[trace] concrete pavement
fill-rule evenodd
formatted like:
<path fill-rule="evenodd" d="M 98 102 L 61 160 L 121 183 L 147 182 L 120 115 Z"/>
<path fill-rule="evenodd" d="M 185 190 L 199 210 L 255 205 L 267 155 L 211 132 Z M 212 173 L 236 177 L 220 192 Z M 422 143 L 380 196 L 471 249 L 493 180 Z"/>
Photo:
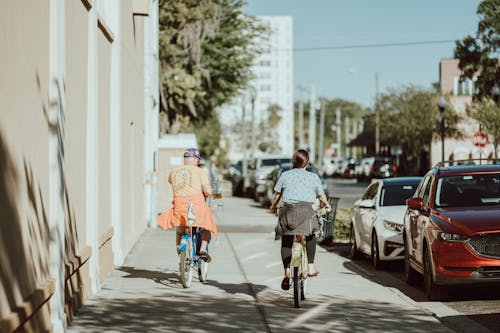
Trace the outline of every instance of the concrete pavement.
<path fill-rule="evenodd" d="M 215 211 L 220 231 L 219 239 L 212 242 L 210 249 L 213 259 L 209 267 L 208 283 L 202 284 L 195 278 L 190 289 L 183 289 L 178 279 L 178 262 L 174 243 L 175 235 L 174 231 L 146 230 L 127 258 L 123 267 L 116 268 L 107 279 L 101 292 L 88 301 L 76 317 L 70 332 L 293 332 L 349 332 L 353 331 L 374 332 L 453 332 L 429 312 L 424 310 L 413 301 L 396 290 L 371 281 L 359 266 L 336 254 L 318 247 L 316 264 L 320 272 L 319 276 L 308 281 L 308 298 L 301 309 L 293 309 L 293 292 L 280 290 L 282 274 L 280 255 L 280 243 L 274 241 L 273 229 L 276 219 L 249 199 L 227 197 L 224 201 L 224 209 Z"/>

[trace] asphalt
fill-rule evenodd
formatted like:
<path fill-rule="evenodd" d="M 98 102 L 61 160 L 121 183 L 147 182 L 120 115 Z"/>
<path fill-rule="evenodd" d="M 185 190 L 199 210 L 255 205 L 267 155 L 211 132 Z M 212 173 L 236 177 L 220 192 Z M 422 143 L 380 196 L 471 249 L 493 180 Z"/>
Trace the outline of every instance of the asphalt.
<path fill-rule="evenodd" d="M 178 260 L 175 249 L 175 232 L 149 228 L 140 238 L 126 259 L 124 265 L 115 269 L 106 280 L 101 291 L 89 299 L 76 316 L 68 332 L 353 332 L 454 332 L 433 314 L 396 289 L 374 282 L 363 268 L 343 257 L 322 247 L 317 248 L 316 264 L 321 275 L 308 281 L 308 298 L 300 309 L 294 309 L 292 291 L 281 291 L 280 286 L 282 275 L 279 242 L 275 242 L 273 233 L 275 218 L 249 199 L 226 197 L 223 208 L 214 209 L 220 232 L 219 238 L 211 243 L 210 250 L 213 260 L 209 265 L 208 282 L 202 285 L 195 277 L 190 289 L 184 289 L 179 281 Z"/>

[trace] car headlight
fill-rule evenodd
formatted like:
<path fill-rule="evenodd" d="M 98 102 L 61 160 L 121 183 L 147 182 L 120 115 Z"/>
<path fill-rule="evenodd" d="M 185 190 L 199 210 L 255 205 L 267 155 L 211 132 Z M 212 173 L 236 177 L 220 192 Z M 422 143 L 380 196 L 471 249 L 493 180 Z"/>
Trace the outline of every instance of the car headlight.
<path fill-rule="evenodd" d="M 453 242 L 463 242 L 467 240 L 469 238 L 468 237 L 457 234 L 444 232 L 438 232 L 437 238 L 440 240 L 444 241 Z"/>
<path fill-rule="evenodd" d="M 403 231 L 403 225 L 389 221 L 385 220 L 383 222 L 384 226 L 387 230 L 399 233 L 402 233 Z"/>

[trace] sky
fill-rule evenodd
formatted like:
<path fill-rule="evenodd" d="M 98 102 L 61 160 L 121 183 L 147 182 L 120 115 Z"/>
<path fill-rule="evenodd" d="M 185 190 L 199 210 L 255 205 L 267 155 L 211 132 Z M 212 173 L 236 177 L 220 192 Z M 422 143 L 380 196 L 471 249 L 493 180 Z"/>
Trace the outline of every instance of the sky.
<path fill-rule="evenodd" d="M 314 83 L 317 96 L 329 98 L 342 98 L 356 102 L 368 107 L 373 107 L 376 88 L 376 75 L 379 82 L 379 92 L 384 93 L 388 89 L 411 85 L 430 89 L 433 83 L 439 81 L 439 60 L 445 58 L 453 58 L 454 40 L 461 39 L 477 30 L 478 17 L 476 11 L 479 0 L 268 0 L 247 0 L 246 11 L 249 15 L 266 16 L 292 16 L 294 29 L 293 47 L 294 70 L 294 99 L 303 98 L 308 99 L 309 92 L 303 92 L 304 88 L 309 89 Z M 425 45 L 410 45 L 394 47 L 342 48 L 322 50 L 306 50 L 314 48 L 383 44 L 425 42 L 427 41 L 452 41 Z"/>

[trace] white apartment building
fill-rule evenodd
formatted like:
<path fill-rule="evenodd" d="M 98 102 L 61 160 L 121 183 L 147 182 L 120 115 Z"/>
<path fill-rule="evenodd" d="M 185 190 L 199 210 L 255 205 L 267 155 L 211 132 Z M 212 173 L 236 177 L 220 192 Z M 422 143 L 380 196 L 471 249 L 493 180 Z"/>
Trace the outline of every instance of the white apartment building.
<path fill-rule="evenodd" d="M 291 155 L 294 148 L 294 135 L 293 126 L 294 122 L 293 101 L 293 21 L 291 16 L 258 16 L 269 29 L 270 34 L 257 41 L 262 45 L 263 53 L 256 57 L 252 70 L 256 78 L 250 84 L 251 88 L 233 100 L 230 104 L 223 107 L 218 110 L 223 128 L 225 139 L 221 144 L 228 149 L 229 160 L 237 160 L 243 158 L 243 136 L 237 125 L 242 123 L 242 118 L 248 123 L 247 146 L 251 147 L 252 136 L 251 131 L 251 125 L 253 122 L 256 143 L 255 156 L 266 153 L 258 149 L 259 143 L 268 139 L 259 135 L 259 123 L 268 121 L 268 106 L 275 104 L 281 107 L 281 120 L 274 132 L 279 149 L 272 153 Z M 247 157 L 251 155 L 249 148 Z M 252 96 L 254 104 L 252 108 Z"/>

